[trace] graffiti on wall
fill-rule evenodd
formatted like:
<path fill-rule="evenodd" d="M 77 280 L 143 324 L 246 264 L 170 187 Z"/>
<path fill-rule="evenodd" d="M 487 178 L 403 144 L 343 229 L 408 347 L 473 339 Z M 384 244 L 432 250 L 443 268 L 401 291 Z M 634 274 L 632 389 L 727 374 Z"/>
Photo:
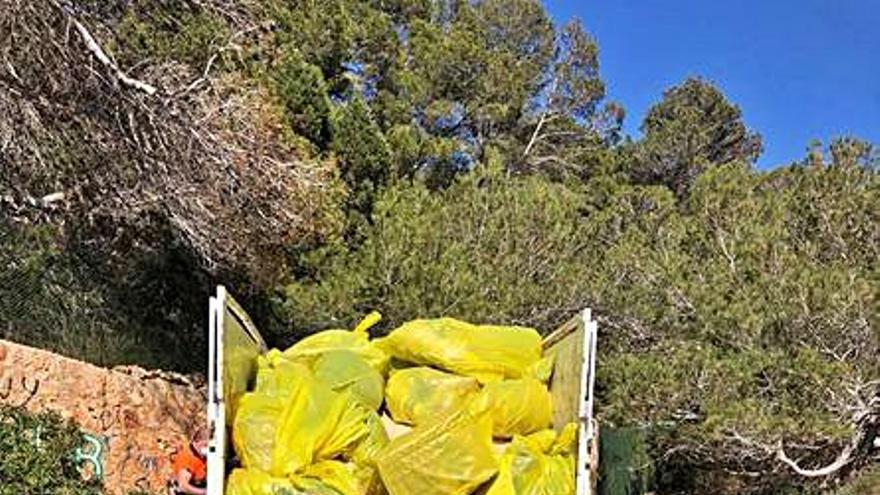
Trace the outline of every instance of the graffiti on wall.
<path fill-rule="evenodd" d="M 73 455 L 75 461 L 80 467 L 82 475 L 89 479 L 96 479 L 103 482 L 105 472 L 104 465 L 105 451 L 108 447 L 107 442 L 107 438 L 89 433 L 84 433 L 83 437 L 84 445 L 76 449 Z"/>
<path fill-rule="evenodd" d="M 94 479 L 102 482 L 106 475 L 106 467 L 107 455 L 110 449 L 111 437 L 92 433 L 83 433 L 83 444 L 71 454 L 74 461 L 80 468 L 80 472 L 85 479 Z M 147 489 L 150 475 L 166 468 L 168 461 L 162 457 L 158 457 L 141 452 L 133 453 L 133 445 L 129 444 L 124 447 L 125 454 L 119 467 L 123 470 L 130 467 L 144 473 L 136 482 L 136 488 Z M 39 447 L 42 443 L 43 430 L 41 425 L 37 425 L 31 435 L 31 440 L 35 446 Z M 176 451 L 167 457 L 172 459 Z"/>
<path fill-rule="evenodd" d="M 37 395 L 40 387 L 40 380 L 36 378 L 31 379 L 23 375 L 18 380 L 14 380 L 12 376 L 6 377 L 5 381 L 0 381 L 0 399 L 5 400 L 9 399 L 12 394 L 23 390 L 25 397 L 18 403 L 13 405 L 24 407 Z"/>
<path fill-rule="evenodd" d="M 160 382 L 143 381 L 85 365 L 81 366 L 42 352 L 0 342 L 0 404 L 23 407 L 33 411 L 55 410 L 78 425 L 84 432 L 82 444 L 69 454 L 85 478 L 102 481 L 110 494 L 127 493 L 134 489 L 155 493 L 163 488 L 169 475 L 174 451 L 185 443 L 190 422 L 197 422 L 201 404 L 198 392 Z M 31 435 L 36 446 L 46 442 L 46 432 L 37 427 Z M 79 388 L 82 382 L 90 383 L 89 387 Z"/>

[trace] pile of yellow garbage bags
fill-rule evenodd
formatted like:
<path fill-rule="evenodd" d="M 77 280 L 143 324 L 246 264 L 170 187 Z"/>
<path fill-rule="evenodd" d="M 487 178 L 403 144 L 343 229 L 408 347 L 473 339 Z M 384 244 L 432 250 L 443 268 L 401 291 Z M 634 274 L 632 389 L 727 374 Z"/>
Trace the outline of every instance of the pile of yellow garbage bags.
<path fill-rule="evenodd" d="M 285 351 L 273 350 L 259 358 L 255 387 L 238 401 L 232 423 L 234 448 L 241 465 L 227 479 L 226 495 L 312 494 L 317 495 L 574 495 L 577 428 L 572 423 L 558 433 L 551 429 L 553 407 L 547 383 L 553 372 L 553 360 L 543 356 L 541 337 L 533 328 L 475 325 L 449 318 L 411 321 L 390 332 L 387 337 L 371 340 L 368 330 L 380 320 L 378 313 L 369 314 L 354 330 L 329 330 L 309 336 Z M 389 423 L 399 435 L 389 438 Z"/>

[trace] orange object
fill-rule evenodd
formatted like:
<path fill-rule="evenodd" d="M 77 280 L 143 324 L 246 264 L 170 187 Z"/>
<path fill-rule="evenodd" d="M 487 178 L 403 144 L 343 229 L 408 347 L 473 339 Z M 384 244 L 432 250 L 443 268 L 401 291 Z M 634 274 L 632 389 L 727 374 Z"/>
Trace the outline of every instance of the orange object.
<path fill-rule="evenodd" d="M 191 483 L 200 485 L 205 483 L 207 475 L 207 463 L 205 459 L 201 457 L 196 453 L 191 445 L 187 445 L 181 452 L 177 453 L 173 460 L 173 474 L 175 478 L 184 470 L 188 471 L 191 475 Z"/>

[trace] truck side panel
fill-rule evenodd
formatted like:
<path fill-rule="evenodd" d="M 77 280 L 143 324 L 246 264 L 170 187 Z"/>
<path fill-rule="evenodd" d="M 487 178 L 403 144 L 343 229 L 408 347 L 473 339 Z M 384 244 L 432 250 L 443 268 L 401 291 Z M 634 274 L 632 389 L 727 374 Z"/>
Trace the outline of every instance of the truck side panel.
<path fill-rule="evenodd" d="M 208 495 L 222 495 L 224 491 L 224 483 L 227 460 L 228 440 L 227 432 L 231 425 L 239 399 L 250 387 L 255 377 L 257 357 L 266 351 L 266 344 L 244 310 L 237 303 L 222 286 L 218 288 L 216 297 L 211 298 L 209 321 L 209 395 L 208 414 L 211 433 L 208 461 Z"/>
<path fill-rule="evenodd" d="M 589 495 L 594 492 L 595 474 L 597 466 L 597 446 L 593 418 L 593 389 L 595 370 L 597 324 L 591 317 L 590 310 L 584 310 L 582 314 L 566 323 L 544 339 L 545 355 L 554 355 L 556 363 L 549 386 L 553 402 L 553 425 L 557 430 L 572 422 L 578 423 L 579 428 L 577 472 L 577 495 Z"/>

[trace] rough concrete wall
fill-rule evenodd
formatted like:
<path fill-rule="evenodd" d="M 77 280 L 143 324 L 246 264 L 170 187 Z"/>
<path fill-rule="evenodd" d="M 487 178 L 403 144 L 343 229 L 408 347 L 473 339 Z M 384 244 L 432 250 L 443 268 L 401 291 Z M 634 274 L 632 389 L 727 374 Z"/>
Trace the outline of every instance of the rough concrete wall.
<path fill-rule="evenodd" d="M 162 372 L 151 372 L 133 367 L 105 369 L 45 351 L 0 340 L 0 404 L 23 405 L 33 411 L 53 410 L 76 423 L 87 433 L 83 448 L 78 453 L 86 472 L 103 478 L 108 493 L 123 495 L 132 490 L 163 491 L 169 473 L 171 455 L 186 444 L 188 437 L 196 426 L 205 422 L 205 401 L 204 388 L 181 376 Z"/>

